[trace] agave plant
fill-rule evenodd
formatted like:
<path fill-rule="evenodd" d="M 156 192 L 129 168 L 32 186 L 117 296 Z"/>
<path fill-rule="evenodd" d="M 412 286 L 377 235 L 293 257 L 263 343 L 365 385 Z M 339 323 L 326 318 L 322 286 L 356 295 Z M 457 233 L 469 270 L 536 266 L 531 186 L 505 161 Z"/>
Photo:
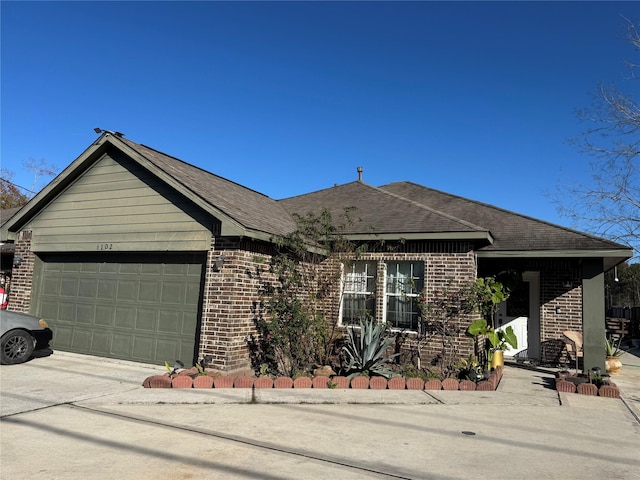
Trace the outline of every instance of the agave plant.
<path fill-rule="evenodd" d="M 620 349 L 622 337 L 620 337 L 617 343 L 612 339 L 605 337 L 605 352 L 607 357 L 617 357 L 621 356 L 625 351 Z"/>
<path fill-rule="evenodd" d="M 360 321 L 359 329 L 353 327 L 348 329 L 349 342 L 342 349 L 346 356 L 349 363 L 347 368 L 348 374 L 351 377 L 360 374 L 364 374 L 368 376 L 379 375 L 388 378 L 393 375 L 393 371 L 388 367 L 388 363 L 400 354 L 386 355 L 387 350 L 394 345 L 394 337 L 390 335 L 386 325 L 375 322 L 372 318 L 365 321 Z"/>

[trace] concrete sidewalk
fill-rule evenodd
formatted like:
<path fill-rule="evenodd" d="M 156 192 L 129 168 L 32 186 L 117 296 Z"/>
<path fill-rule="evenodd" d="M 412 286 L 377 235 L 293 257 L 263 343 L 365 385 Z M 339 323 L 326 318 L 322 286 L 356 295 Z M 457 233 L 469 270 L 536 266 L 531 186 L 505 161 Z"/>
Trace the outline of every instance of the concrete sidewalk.
<path fill-rule="evenodd" d="M 344 478 L 468 479 L 559 478 L 569 479 L 640 478 L 639 423 L 625 404 L 638 389 L 630 366 L 636 361 L 629 357 L 617 384 L 630 387 L 631 397 L 625 390 L 625 401 L 578 395 L 560 397 L 552 387 L 552 371 L 507 367 L 497 392 L 435 392 L 339 390 L 293 391 L 256 390 L 253 404 L 250 390 L 191 390 L 143 389 L 140 384 L 146 376 L 165 371 L 160 367 L 56 352 L 52 357 L 35 359 L 23 365 L 0 367 L 1 430 L 0 473 L 1 478 L 70 479 L 236 479 L 245 478 L 290 479 L 327 477 Z"/>
<path fill-rule="evenodd" d="M 623 394 L 623 400 L 634 413 L 637 419 L 640 421 L 640 349 L 628 349 L 621 357 L 623 367 L 620 374 L 612 377 L 613 382 L 617 384 Z"/>

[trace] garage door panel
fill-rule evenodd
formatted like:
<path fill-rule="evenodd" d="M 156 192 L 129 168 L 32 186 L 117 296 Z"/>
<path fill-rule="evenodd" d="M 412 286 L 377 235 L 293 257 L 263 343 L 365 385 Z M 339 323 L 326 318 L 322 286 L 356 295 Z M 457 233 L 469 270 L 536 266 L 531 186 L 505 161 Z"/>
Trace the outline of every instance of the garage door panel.
<path fill-rule="evenodd" d="M 182 316 L 180 312 L 163 311 L 159 313 L 158 326 L 158 333 L 182 333 Z"/>
<path fill-rule="evenodd" d="M 183 264 L 165 264 L 164 267 L 164 276 L 173 275 L 183 276 L 188 273 L 189 269 L 189 265 Z"/>
<path fill-rule="evenodd" d="M 78 296 L 90 299 L 96 299 L 97 295 L 98 288 L 97 287 L 98 282 L 97 279 L 90 279 L 82 278 L 79 283 Z"/>
<path fill-rule="evenodd" d="M 134 360 L 144 361 L 148 361 L 149 358 L 157 358 L 155 346 L 155 340 L 151 338 L 139 336 L 132 338 L 133 346 L 131 355 Z"/>
<path fill-rule="evenodd" d="M 60 260 L 61 254 L 49 262 L 43 254 L 40 289 L 38 296 L 38 310 L 55 331 L 52 348 L 152 363 L 174 362 L 177 358 L 189 365 L 193 360 L 199 317 L 199 303 L 202 285 L 202 263 L 193 263 L 194 255 L 186 259 L 175 255 L 172 262 L 160 263 L 158 259 L 166 260 L 167 255 L 148 255 L 148 263 L 137 254 L 134 261 L 115 261 L 127 254 L 114 254 L 114 261 L 109 262 L 105 255 L 92 263 L 85 253 L 81 258 L 84 262 Z M 204 262 L 205 258 L 204 254 L 198 256 L 198 261 Z"/>
<path fill-rule="evenodd" d="M 183 305 L 185 298 L 185 291 L 186 289 L 184 283 L 172 282 L 163 282 L 162 286 L 161 301 L 163 303 L 168 304 Z"/>
<path fill-rule="evenodd" d="M 75 304 L 67 303 L 59 303 L 56 308 L 56 303 L 47 303 L 41 310 L 41 315 L 46 318 L 55 318 L 61 321 L 71 322 L 75 322 L 76 316 L 76 308 Z M 48 313 L 50 309 L 53 313 Z"/>
<path fill-rule="evenodd" d="M 99 273 L 100 268 L 100 264 L 94 263 L 81 262 L 76 264 L 79 271 L 85 273 Z"/>
<path fill-rule="evenodd" d="M 75 351 L 83 353 L 90 352 L 92 343 L 93 332 L 92 330 L 80 327 L 74 327 L 73 330 L 71 348 Z"/>
<path fill-rule="evenodd" d="M 114 318 L 114 312 L 113 307 L 106 306 L 102 306 L 98 305 L 95 311 L 95 320 L 94 324 L 97 326 L 107 326 L 109 327 L 114 325 L 113 316 Z"/>
<path fill-rule="evenodd" d="M 113 336 L 111 347 L 110 354 L 121 358 L 131 358 L 133 351 L 133 338 L 130 336 L 115 334 Z"/>
<path fill-rule="evenodd" d="M 40 315 L 45 318 L 59 318 L 59 314 L 60 310 L 58 304 L 53 304 L 49 303 L 44 305 L 43 306 L 40 311 Z"/>
<path fill-rule="evenodd" d="M 61 268 L 56 268 L 54 267 L 50 269 L 53 271 L 60 271 L 66 273 L 75 272 L 79 272 L 81 268 L 81 263 L 68 262 L 64 262 L 66 263 L 61 264 Z"/>
<path fill-rule="evenodd" d="M 143 302 L 147 302 L 160 303 L 160 294 L 161 286 L 157 282 L 141 281 L 139 287 L 138 301 Z"/>
<path fill-rule="evenodd" d="M 101 273 L 107 274 L 112 273 L 118 273 L 120 266 L 120 264 L 114 263 L 101 263 L 98 270 L 100 274 Z"/>
<path fill-rule="evenodd" d="M 78 290 L 78 283 L 77 279 L 73 278 L 60 278 L 60 295 L 62 296 L 73 297 L 77 296 Z M 51 294 L 55 295 L 55 289 L 47 290 L 45 287 L 45 294 Z M 53 281 L 45 280 L 45 285 L 49 283 L 55 282 L 55 278 Z"/>
<path fill-rule="evenodd" d="M 186 287 L 185 298 L 184 302 L 189 305 L 198 303 L 200 296 L 200 289 L 198 285 L 192 284 L 188 284 Z"/>
<path fill-rule="evenodd" d="M 56 295 L 60 294 L 60 286 L 61 288 L 60 282 L 55 281 L 51 280 L 45 280 L 43 283 L 43 293 L 52 295 Z"/>
<path fill-rule="evenodd" d="M 93 324 L 95 319 L 95 309 L 94 305 L 78 304 L 76 306 L 75 323 L 80 324 Z"/>
<path fill-rule="evenodd" d="M 55 329 L 54 339 L 55 343 L 59 348 L 64 349 L 70 349 L 72 344 L 73 332 L 73 328 L 65 326 L 61 326 Z"/>
<path fill-rule="evenodd" d="M 137 263 L 123 263 L 125 264 L 120 264 L 119 269 L 119 273 L 123 275 L 139 275 L 140 273 L 140 265 Z"/>
<path fill-rule="evenodd" d="M 111 350 L 111 342 L 113 335 L 107 332 L 92 331 L 92 340 L 90 350 L 94 353 L 98 355 L 108 355 Z"/>
<path fill-rule="evenodd" d="M 161 264 L 144 264 L 140 266 L 140 274 L 143 275 L 150 275 L 155 276 L 162 275 L 163 273 L 163 265 Z"/>
<path fill-rule="evenodd" d="M 150 332 L 157 332 L 157 311 L 139 308 L 137 310 L 137 315 L 135 315 L 135 329 L 138 330 Z"/>
<path fill-rule="evenodd" d="M 103 300 L 116 300 L 116 295 L 118 282 L 115 280 L 109 280 L 99 279 L 98 284 L 97 298 Z"/>
<path fill-rule="evenodd" d="M 137 283 L 134 281 L 119 280 L 118 283 L 116 301 L 135 301 L 137 298 Z"/>
<path fill-rule="evenodd" d="M 181 344 L 178 342 L 166 340 L 158 339 L 155 345 L 155 351 L 156 357 L 163 359 L 167 361 L 171 364 L 178 359 L 182 359 L 183 357 L 181 353 Z M 188 363 L 184 365 L 189 365 Z"/>

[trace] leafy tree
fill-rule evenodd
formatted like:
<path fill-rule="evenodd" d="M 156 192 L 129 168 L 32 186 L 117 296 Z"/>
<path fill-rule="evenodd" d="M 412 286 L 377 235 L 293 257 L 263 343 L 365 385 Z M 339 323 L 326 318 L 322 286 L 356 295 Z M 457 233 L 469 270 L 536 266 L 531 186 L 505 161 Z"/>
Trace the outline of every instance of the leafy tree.
<path fill-rule="evenodd" d="M 459 355 L 458 340 L 468 316 L 473 310 L 472 300 L 474 291 L 472 285 L 466 285 L 458 288 L 446 288 L 430 293 L 430 301 L 426 300 L 427 296 L 426 289 L 421 295 L 419 305 L 421 312 L 421 327 L 416 337 L 416 353 L 417 367 L 421 370 L 421 345 L 432 343 L 437 346 L 437 355 L 430 363 L 438 365 L 443 378 L 452 375 L 457 369 L 456 365 Z"/>
<path fill-rule="evenodd" d="M 331 302 L 332 294 L 340 290 L 340 271 L 334 268 L 328 268 L 326 261 L 332 254 L 348 260 L 353 258 L 357 251 L 354 244 L 345 238 L 342 232 L 351 221 L 349 210 L 345 211 L 343 224 L 336 225 L 330 213 L 326 210 L 317 215 L 309 212 L 306 216 L 294 215 L 298 227 L 290 234 L 275 241 L 279 252 L 271 259 L 270 270 L 274 281 L 264 281 L 262 287 L 265 309 L 264 315 L 257 315 L 256 321 L 258 336 L 250 341 L 250 347 L 254 369 L 277 374 L 294 376 L 301 373 L 309 373 L 314 366 L 327 364 L 337 338 L 337 316 L 339 303 Z"/>
<path fill-rule="evenodd" d="M 37 160 L 33 159 L 29 159 L 23 162 L 23 167 L 33 175 L 33 180 L 30 189 L 16 185 L 13 181 L 14 172 L 4 168 L 0 169 L 0 209 L 3 210 L 12 208 L 23 207 L 35 193 L 41 179 L 47 179 L 53 176 L 57 173 L 57 166 L 48 163 L 43 159 Z"/>
<path fill-rule="evenodd" d="M 592 232 L 632 246 L 640 253 L 640 106 L 632 95 L 613 85 L 600 84 L 593 105 L 589 108 L 577 111 L 579 118 L 590 125 L 575 141 L 580 151 L 594 157 L 591 164 L 593 185 L 579 185 L 560 195 L 560 213 L 573 219 L 575 223 Z M 640 36 L 633 23 L 627 22 L 627 36 L 636 53 L 640 50 Z M 639 63 L 630 61 L 626 63 L 630 73 L 629 80 L 636 81 Z"/>
<path fill-rule="evenodd" d="M 1 169 L 0 172 L 1 177 L 0 180 L 0 210 L 3 210 L 20 207 L 28 203 L 29 197 L 21 192 L 19 188 L 12 182 L 14 173 L 5 169 Z"/>

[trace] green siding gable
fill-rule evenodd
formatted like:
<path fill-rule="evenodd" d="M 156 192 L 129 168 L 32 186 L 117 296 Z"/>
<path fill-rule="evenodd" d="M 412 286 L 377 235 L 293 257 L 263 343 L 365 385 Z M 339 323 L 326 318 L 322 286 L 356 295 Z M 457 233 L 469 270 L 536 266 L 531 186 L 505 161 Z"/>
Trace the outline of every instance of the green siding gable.
<path fill-rule="evenodd" d="M 206 251 L 210 248 L 213 229 L 219 228 L 219 222 L 200 210 L 183 196 L 172 189 L 120 152 L 114 151 L 105 154 L 32 219 L 24 228 L 33 230 L 32 248 L 34 252 L 129 251 Z"/>

